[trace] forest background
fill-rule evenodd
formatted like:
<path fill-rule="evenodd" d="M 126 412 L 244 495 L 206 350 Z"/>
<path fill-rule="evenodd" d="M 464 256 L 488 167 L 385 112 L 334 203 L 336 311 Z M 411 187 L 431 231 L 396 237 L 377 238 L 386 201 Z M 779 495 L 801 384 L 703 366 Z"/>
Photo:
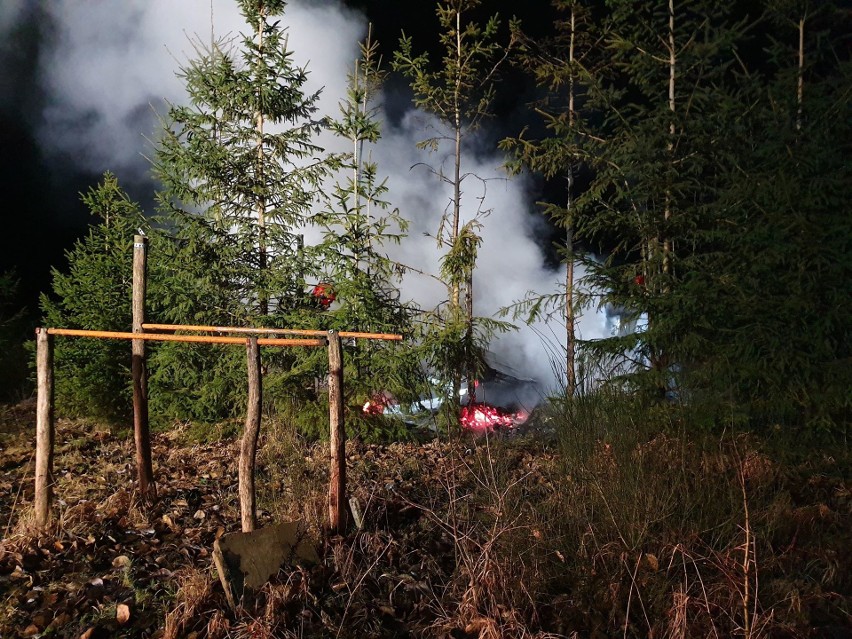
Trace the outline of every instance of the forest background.
<path fill-rule="evenodd" d="M 688 2 L 670 17 L 668 5 L 587 7 L 567 2 L 538 7 L 517 24 L 508 16 L 489 24 L 495 7 L 470 5 L 470 22 L 485 29 L 468 34 L 472 65 L 467 95 L 439 95 L 440 67 L 450 74 L 454 43 L 415 31 L 414 51 L 396 48 L 395 21 L 378 7 L 366 7 L 390 41 L 376 43 L 369 64 L 382 64 L 388 82 L 354 89 L 371 93 L 362 114 L 375 130 L 323 132 L 332 117 L 356 127 L 338 108 L 365 24 L 358 11 L 330 3 L 308 6 L 290 6 L 288 46 L 304 36 L 311 64 L 303 88 L 319 136 L 303 134 L 300 162 L 327 162 L 309 180 L 301 212 L 281 227 L 289 242 L 308 228 L 308 247 L 347 240 L 346 214 L 384 200 L 396 226 L 379 216 L 377 234 L 405 234 L 398 249 L 385 237 L 383 284 L 361 282 L 359 295 L 382 288 L 436 321 L 433 349 L 402 359 L 457 358 L 443 369 L 473 367 L 481 350 L 499 343 L 498 311 L 514 304 L 515 320 L 536 320 L 535 332 L 502 336 L 507 363 L 545 382 L 547 392 L 593 380 L 625 372 L 657 394 L 686 398 L 703 419 L 768 424 L 788 421 L 810 433 L 844 436 L 847 411 L 849 223 L 844 204 L 849 175 L 843 161 L 848 121 L 846 21 L 850 13 L 841 5 L 706 6 Z M 198 178 L 189 171 L 170 184 L 163 171 L 161 127 L 170 125 L 159 91 L 172 103 L 193 92 L 191 82 L 159 71 L 187 64 L 180 53 L 240 31 L 236 5 L 184 8 L 169 20 L 176 28 L 152 47 L 144 25 L 155 25 L 158 8 L 136 9 L 104 26 L 70 3 L 44 9 L 20 1 L 4 8 L 7 122 L 6 135 L 25 143 L 5 175 L 20 193 L 21 214 L 9 215 L 3 251 L 7 397 L 25 394 L 27 371 L 21 346 L 37 315 L 34 294 L 47 291 L 45 264 L 58 264 L 53 287 L 70 304 L 90 304 L 63 276 L 57 249 L 68 251 L 83 211 L 95 212 L 95 234 L 109 231 L 91 196 L 79 206 L 70 201 L 68 184 L 80 184 L 91 171 L 113 170 L 146 211 L 146 220 L 128 220 L 126 230 L 151 223 L 159 201 L 180 199 L 180 182 Z M 330 170 L 353 136 L 370 145 L 367 199 L 337 177 L 343 191 L 334 195 Z M 90 328 L 120 328 L 126 317 L 107 322 L 99 307 L 62 310 L 44 301 L 52 322 L 83 326 L 85 311 L 102 319 Z M 453 176 L 452 127 L 441 100 L 467 100 L 459 120 L 459 173 Z M 319 23 L 339 37 L 333 51 L 313 51 Z M 183 322 L 202 315 L 167 298 L 163 313 Z M 299 274 L 307 282 L 355 277 L 328 271 L 345 267 L 325 264 L 325 272 Z M 431 22 L 413 11 L 396 17 L 406 28 Z M 112 272 L 86 276 L 106 297 Z M 108 73 L 115 91 L 96 92 L 96 79 Z M 189 412 L 223 416 L 222 405 Z M 576 270 L 568 281 L 578 290 L 566 291 L 565 264 Z M 428 139 L 437 152 L 419 152 L 415 145 Z M 443 348 L 452 341 L 466 344 L 454 355 Z M 180 281 L 188 297 L 194 282 Z M 504 169 L 524 175 L 510 181 Z M 298 72 L 296 59 L 281 62 Z M 348 246 L 350 257 L 366 247 Z M 176 224 L 167 215 L 160 228 Z M 294 283 L 278 282 L 278 293 Z"/>
<path fill-rule="evenodd" d="M 297 622 L 306 636 L 663 636 L 844 637 L 852 621 L 850 564 L 850 237 L 850 9 L 840 2 L 650 2 L 424 3 L 396 14 L 387 3 L 277 2 L 126 3 L 120 15 L 104 4 L 18 2 L 0 7 L 2 178 L 6 186 L 0 300 L 3 482 L 5 525 L 0 567 L 11 588 L 0 615 L 13 628 L 158 636 L 287 636 Z M 57 340 L 57 408 L 63 420 L 56 474 L 61 513 L 51 545 L 27 526 L 27 460 L 31 452 L 31 337 L 35 325 L 128 330 L 132 237 L 141 230 L 149 237 L 150 321 L 401 332 L 402 344 L 346 345 L 345 376 L 352 495 L 369 506 L 362 529 L 327 543 L 322 565 L 268 586 L 261 607 L 227 612 L 203 550 L 234 523 L 233 437 L 245 411 L 245 362 L 239 349 L 162 345 L 150 349 L 151 410 L 160 494 L 148 513 L 126 488 L 130 397 L 129 354 L 124 345 L 81 340 Z M 323 353 L 264 351 L 264 430 L 258 471 L 262 522 L 301 517 L 322 537 L 325 398 Z M 487 353 L 542 381 L 542 401 L 528 425 L 504 438 L 470 439 L 457 429 L 463 383 L 484 374 Z M 364 414 L 364 401 L 388 393 L 408 407 L 429 392 L 440 394 L 442 409 L 424 433 L 392 415 Z M 84 574 L 93 564 L 112 570 L 96 589 L 66 584 L 68 571 Z M 128 534 L 128 521 L 136 521 L 158 544 Z M 165 564 L 181 589 L 160 587 Z M 131 626 L 120 626 L 119 604 L 134 612 Z M 45 583 L 29 592 L 30 571 Z"/>

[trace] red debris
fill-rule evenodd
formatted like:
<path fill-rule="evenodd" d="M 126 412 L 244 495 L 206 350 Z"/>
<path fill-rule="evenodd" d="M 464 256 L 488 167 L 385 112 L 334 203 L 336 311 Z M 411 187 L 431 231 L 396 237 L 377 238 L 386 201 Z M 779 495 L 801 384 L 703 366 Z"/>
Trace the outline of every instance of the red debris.
<path fill-rule="evenodd" d="M 501 408 L 482 403 L 473 403 L 462 407 L 460 411 L 460 422 L 463 428 L 476 432 L 482 432 L 491 431 L 499 427 L 511 428 L 526 421 L 528 415 L 523 411 L 514 412 Z"/>
<path fill-rule="evenodd" d="M 320 306 L 325 310 L 335 301 L 336 295 L 331 285 L 327 283 L 320 283 L 314 286 L 311 293 Z"/>
<path fill-rule="evenodd" d="M 384 410 L 389 404 L 391 400 L 385 393 L 376 393 L 367 400 L 363 406 L 363 413 L 367 415 L 379 415 L 383 414 Z"/>

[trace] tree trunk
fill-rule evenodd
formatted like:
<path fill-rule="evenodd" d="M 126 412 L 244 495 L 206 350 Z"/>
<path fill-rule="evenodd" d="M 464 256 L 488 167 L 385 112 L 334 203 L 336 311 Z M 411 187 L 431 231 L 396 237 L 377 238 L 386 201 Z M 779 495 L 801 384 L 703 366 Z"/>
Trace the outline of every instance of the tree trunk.
<path fill-rule="evenodd" d="M 346 466 L 345 447 L 346 437 L 344 419 L 343 384 L 343 363 L 342 344 L 338 331 L 329 331 L 328 344 L 329 366 L 329 376 L 328 380 L 330 435 L 330 475 L 328 496 L 329 518 L 329 527 L 331 534 L 343 532 L 345 525 Z"/>
<path fill-rule="evenodd" d="M 260 273 L 261 288 L 259 296 L 259 314 L 264 316 L 269 314 L 269 301 L 267 289 L 267 271 L 268 267 L 267 244 L 267 233 L 265 216 L 266 202 L 264 196 L 259 196 L 256 202 L 256 211 L 258 222 L 258 266 Z M 255 113 L 255 123 L 257 139 L 256 144 L 256 178 L 259 183 L 263 183 L 265 175 L 265 160 L 263 147 L 264 141 L 264 115 L 262 109 L 262 97 L 259 93 L 256 97 L 257 101 L 257 109 Z M 257 34 L 258 42 L 258 56 L 263 55 L 263 32 L 266 14 L 265 9 L 261 8 Z"/>
<path fill-rule="evenodd" d="M 675 128 L 675 81 L 677 77 L 677 52 L 675 48 L 674 27 L 674 0 L 669 0 L 669 28 L 668 39 L 669 61 L 669 141 L 667 147 L 669 155 L 669 163 L 673 163 Z M 669 275 L 671 268 L 671 258 L 672 244 L 670 236 L 669 225 L 672 215 L 672 193 L 670 185 L 666 189 L 666 201 L 663 213 L 663 274 Z M 670 174 L 673 169 L 669 167 Z"/>
<path fill-rule="evenodd" d="M 37 394 L 35 485 L 34 507 L 36 525 L 43 528 L 48 523 L 53 491 L 54 408 L 53 336 L 48 334 L 47 329 L 39 327 L 36 331 L 37 351 Z"/>
<path fill-rule="evenodd" d="M 573 299 L 574 265 L 573 250 L 573 213 L 572 208 L 573 166 L 568 166 L 569 176 L 567 191 L 567 206 L 566 251 L 567 255 L 565 316 L 566 320 L 566 397 L 573 397 L 576 393 L 577 384 L 576 373 L 575 322 Z M 574 97 L 575 29 L 575 8 L 572 4 L 570 15 L 569 67 L 568 100 L 568 107 L 569 127 L 573 127 L 575 120 Z"/>
<path fill-rule="evenodd" d="M 799 38 L 798 55 L 797 90 L 797 103 L 796 130 L 800 131 L 802 126 L 803 110 L 804 71 L 804 37 L 806 16 L 804 14 L 800 19 L 798 25 L 798 34 Z"/>
<path fill-rule="evenodd" d="M 154 483 L 149 425 L 146 350 L 145 341 L 141 339 L 132 340 L 132 356 L 131 365 L 133 392 L 134 435 L 136 454 L 138 485 L 140 494 L 144 500 L 148 501 L 156 496 L 156 487 Z M 147 260 L 147 237 L 137 234 L 134 238 L 132 287 L 132 333 L 144 333 L 143 326 L 145 319 L 146 278 Z"/>
<path fill-rule="evenodd" d="M 455 85 L 454 104 L 454 134 L 455 140 L 454 157 L 453 196 L 453 219 L 451 244 L 454 248 L 458 240 L 460 231 L 461 163 L 461 142 L 462 138 L 460 104 L 460 83 L 462 62 L 461 35 L 461 12 L 456 12 L 456 33 L 457 49 L 456 70 L 457 76 Z M 452 295 L 452 304 L 455 310 L 460 307 L 460 278 L 457 278 L 453 286 Z"/>
<path fill-rule="evenodd" d="M 466 278 L 466 291 L 465 295 L 466 311 L 466 322 L 467 322 L 465 339 L 466 347 L 465 351 L 466 355 L 466 369 L 468 400 L 468 405 L 476 403 L 476 373 L 473 360 L 474 341 L 473 310 L 473 270 L 471 269 Z"/>
<path fill-rule="evenodd" d="M 575 329 L 575 318 L 573 304 L 574 263 L 573 256 L 573 231 L 570 225 L 566 233 L 566 249 L 568 256 L 566 278 L 566 306 L 565 310 L 566 316 L 566 396 L 570 398 L 576 394 L 577 384 L 575 362 L 576 358 Z"/>
<path fill-rule="evenodd" d="M 675 39 L 675 13 L 674 0 L 669 0 L 669 12 L 667 46 L 669 57 L 668 66 L 669 70 L 668 91 L 669 125 L 668 130 L 669 140 L 667 144 L 669 167 L 669 180 L 674 173 L 674 155 L 676 128 L 675 118 L 676 104 L 677 55 Z M 674 248 L 674 242 L 671 235 L 670 223 L 673 216 L 672 205 L 673 196 L 671 185 L 666 187 L 662 230 L 661 234 L 662 238 L 662 283 L 654 289 L 665 295 L 671 294 L 672 267 L 672 256 Z M 665 397 L 668 384 L 667 380 L 668 352 L 656 347 L 650 356 L 651 368 L 659 374 L 657 393 L 660 400 Z M 651 318 L 649 313 L 649 331 Z"/>
<path fill-rule="evenodd" d="M 261 360 L 257 337 L 251 337 L 246 340 L 248 381 L 248 399 L 247 412 L 239 462 L 239 497 L 241 512 L 242 532 L 250 532 L 256 529 L 255 473 L 257 446 L 260 431 L 262 399 Z"/>
<path fill-rule="evenodd" d="M 669 132 L 669 141 L 667 145 L 667 150 L 669 154 L 669 162 L 673 163 L 674 143 L 676 129 L 674 120 L 676 108 L 676 65 L 674 0 L 669 0 L 668 44 L 669 60 L 668 104 L 670 113 Z M 670 186 L 666 192 L 665 197 L 664 218 L 662 247 L 663 245 L 662 268 L 664 274 L 669 275 L 671 270 L 671 262 L 672 242 L 670 236 L 669 223 L 672 216 L 671 204 L 672 194 Z"/>
<path fill-rule="evenodd" d="M 451 246 L 455 249 L 459 240 L 460 226 L 461 170 L 461 152 L 462 128 L 460 106 L 460 82 L 462 63 L 461 23 L 461 11 L 456 11 L 456 80 L 454 98 L 454 134 L 455 140 L 454 159 L 453 194 L 453 212 Z M 467 361 L 457 363 L 452 379 L 451 397 L 449 404 L 452 413 L 448 417 L 448 429 L 458 417 L 458 410 L 461 381 L 461 370 L 470 368 Z M 461 284 L 460 274 L 455 273 L 451 294 L 451 309 L 453 322 L 459 321 L 462 313 L 460 292 Z M 464 312 L 468 322 L 472 317 L 472 303 L 469 314 L 466 308 Z M 469 386 L 472 381 L 468 379 Z"/>

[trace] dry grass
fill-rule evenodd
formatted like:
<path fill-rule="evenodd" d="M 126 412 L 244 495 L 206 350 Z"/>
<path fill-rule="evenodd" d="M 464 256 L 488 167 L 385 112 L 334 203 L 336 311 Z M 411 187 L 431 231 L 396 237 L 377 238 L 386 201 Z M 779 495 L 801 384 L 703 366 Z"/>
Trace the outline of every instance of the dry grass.
<path fill-rule="evenodd" d="M 279 420 L 267 419 L 264 423 L 258 456 L 258 506 L 269 512 L 274 521 L 304 521 L 313 535 L 319 537 L 327 514 L 327 498 L 326 491 L 329 466 L 326 462 L 327 444 L 306 441 L 293 427 Z"/>
<path fill-rule="evenodd" d="M 306 442 L 283 424 L 268 421 L 260 451 L 261 521 L 304 519 L 320 543 L 322 562 L 314 567 L 286 568 L 261 591 L 250 608 L 229 611 L 208 555 L 215 535 L 238 528 L 234 441 L 188 442 L 181 431 L 154 437 L 161 500 L 148 510 L 133 495 L 132 443 L 103 431 L 87 434 L 83 425 L 61 424 L 56 469 L 58 502 L 51 528 L 37 532 L 30 524 L 31 479 L 26 469 L 26 445 L 4 444 L 18 463 L 3 493 L 14 506 L 8 534 L 0 546 L 0 567 L 13 590 L 0 613 L 0 629 L 25 627 L 48 605 L 63 615 L 88 606 L 89 617 L 74 617 L 56 637 L 74 639 L 94 625 L 114 630 L 114 602 L 131 601 L 147 636 L 223 639 L 250 637 L 477 637 L 481 639 L 608 636 L 670 638 L 807 637 L 814 627 L 826 630 L 851 626 L 852 578 L 845 569 L 852 560 L 852 494 L 846 457 L 817 455 L 795 466 L 777 459 L 754 438 L 727 436 L 705 442 L 673 430 L 652 432 L 638 428 L 636 420 L 612 414 L 613 426 L 588 433 L 578 421 L 559 440 L 514 438 L 382 445 L 348 445 L 350 489 L 363 510 L 363 527 L 342 537 L 322 539 L 327 475 L 326 445 Z M 120 570 L 110 564 L 119 553 L 132 562 Z M 29 608 L 20 607 L 21 597 L 39 600 Z M 30 587 L 37 582 L 45 589 L 34 598 Z M 101 577 L 104 587 L 90 585 Z"/>
<path fill-rule="evenodd" d="M 186 636 L 190 630 L 205 629 L 209 638 L 226 636 L 230 628 L 221 611 L 215 608 L 211 611 L 210 604 L 215 578 L 209 571 L 187 568 L 175 575 L 176 591 L 175 601 L 171 610 L 166 614 L 163 639 L 179 639 Z M 202 619 L 209 618 L 210 622 L 205 625 Z"/>

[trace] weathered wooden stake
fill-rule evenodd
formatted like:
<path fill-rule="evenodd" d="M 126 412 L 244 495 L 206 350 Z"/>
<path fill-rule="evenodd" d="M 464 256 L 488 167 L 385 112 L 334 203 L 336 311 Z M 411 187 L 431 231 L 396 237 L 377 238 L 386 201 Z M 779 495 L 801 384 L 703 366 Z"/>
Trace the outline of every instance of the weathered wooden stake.
<path fill-rule="evenodd" d="M 255 476 L 256 455 L 261 421 L 262 393 L 261 368 L 261 359 L 257 336 L 246 339 L 248 379 L 248 399 L 247 412 L 244 432 L 241 444 L 241 450 L 239 464 L 239 495 L 241 514 L 242 532 L 252 532 L 256 527 Z"/>
<path fill-rule="evenodd" d="M 40 327 L 36 330 L 37 352 L 37 396 L 36 441 L 35 492 L 34 504 L 36 525 L 42 527 L 48 523 L 53 490 L 54 407 L 53 336 L 48 334 L 46 329 Z"/>
<path fill-rule="evenodd" d="M 140 494 L 147 500 L 156 496 L 156 488 L 154 484 L 149 425 L 147 372 L 145 340 L 132 340 L 132 363 L 134 430 L 138 483 Z M 134 239 L 132 289 L 132 333 L 144 333 L 142 325 L 145 320 L 146 275 L 147 255 L 147 237 L 135 234 Z"/>
<path fill-rule="evenodd" d="M 333 330 L 328 332 L 329 374 L 328 386 L 329 392 L 330 441 L 329 525 L 331 533 L 343 532 L 345 525 L 346 509 L 346 470 L 345 447 L 346 438 L 344 420 L 343 385 L 343 367 L 342 344 L 339 333 Z"/>

